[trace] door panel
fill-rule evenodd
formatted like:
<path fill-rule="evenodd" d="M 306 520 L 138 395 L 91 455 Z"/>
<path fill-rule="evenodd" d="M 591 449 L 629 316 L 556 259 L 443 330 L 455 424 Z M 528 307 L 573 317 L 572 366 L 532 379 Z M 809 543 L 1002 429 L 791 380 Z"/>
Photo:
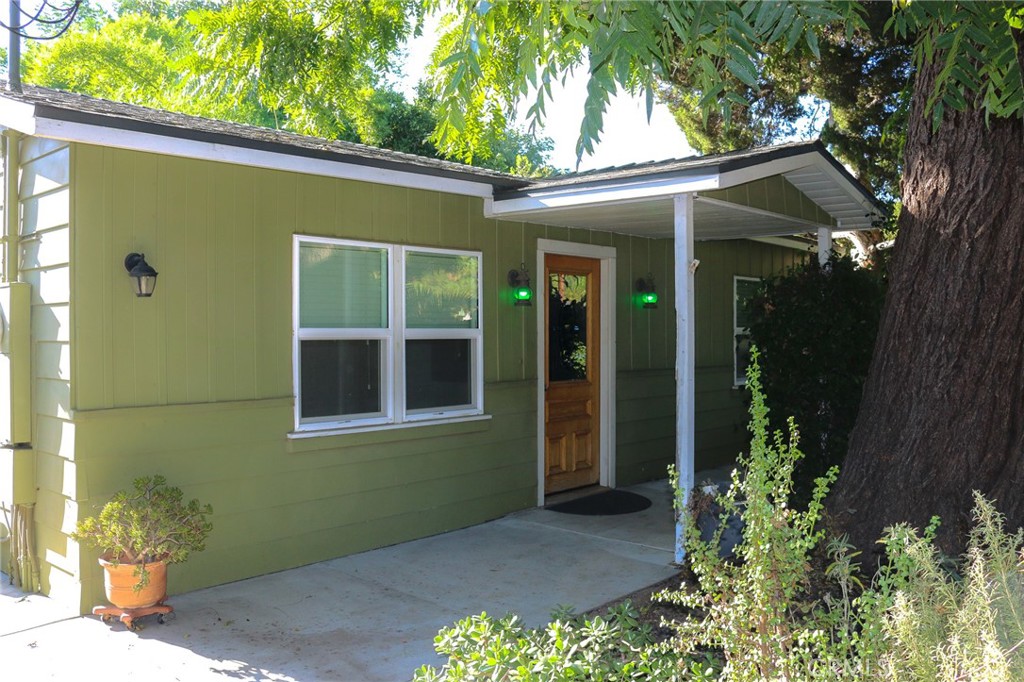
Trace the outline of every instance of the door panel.
<path fill-rule="evenodd" d="M 598 410 L 600 385 L 600 260 L 558 255 L 547 255 L 545 262 L 545 356 L 545 494 L 598 483 L 600 479 L 600 427 Z"/>

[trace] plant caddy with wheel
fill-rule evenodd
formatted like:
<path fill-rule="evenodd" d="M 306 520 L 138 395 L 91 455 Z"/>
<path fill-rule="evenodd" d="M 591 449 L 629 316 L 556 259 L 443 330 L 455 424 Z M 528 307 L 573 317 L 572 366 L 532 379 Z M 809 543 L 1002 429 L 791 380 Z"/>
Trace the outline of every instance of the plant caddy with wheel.
<path fill-rule="evenodd" d="M 213 512 L 210 504 L 202 505 L 194 499 L 185 504 L 181 489 L 167 486 L 163 475 L 135 479 L 132 491 L 119 491 L 104 506 L 98 516 L 86 518 L 78 524 L 72 538 L 85 544 L 97 547 L 103 552 L 98 562 L 104 567 L 106 597 L 115 607 L 97 606 L 92 612 L 107 621 L 116 616 L 131 629 L 135 629 L 134 619 L 149 614 L 159 614 L 162 622 L 165 615 L 172 612 L 173 608 L 163 603 L 166 598 L 166 573 L 168 564 L 184 562 L 193 551 L 202 551 L 213 524 L 206 517 Z"/>

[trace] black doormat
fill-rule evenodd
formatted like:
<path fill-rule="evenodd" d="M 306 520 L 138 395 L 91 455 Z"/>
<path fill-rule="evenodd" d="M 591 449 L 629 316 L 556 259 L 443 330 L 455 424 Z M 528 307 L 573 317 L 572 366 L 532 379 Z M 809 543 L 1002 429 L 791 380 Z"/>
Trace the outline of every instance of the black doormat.
<path fill-rule="evenodd" d="M 563 513 L 579 515 L 616 515 L 633 513 L 641 511 L 652 505 L 651 500 L 641 495 L 625 491 L 615 490 L 610 490 L 572 500 L 546 507 L 547 510 Z"/>

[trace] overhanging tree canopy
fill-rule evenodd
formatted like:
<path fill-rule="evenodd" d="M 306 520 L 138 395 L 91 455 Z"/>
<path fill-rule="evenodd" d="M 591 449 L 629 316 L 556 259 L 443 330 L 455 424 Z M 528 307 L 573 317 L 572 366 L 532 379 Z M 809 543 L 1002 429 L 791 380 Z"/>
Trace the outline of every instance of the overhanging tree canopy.
<path fill-rule="evenodd" d="M 86 5 L 69 32 L 53 42 L 30 42 L 23 63 L 26 81 L 53 88 L 216 119 L 290 130 L 314 136 L 352 141 L 425 156 L 443 157 L 429 140 L 435 126 L 434 97 L 422 86 L 412 102 L 392 87 L 396 52 L 415 29 L 422 6 L 416 2 L 387 0 L 355 4 L 251 0 L 226 4 L 205 0 L 121 0 L 115 18 Z M 491 140 L 474 161 L 480 166 L 529 175 L 545 175 L 556 171 L 545 164 L 552 142 L 511 129 Z"/>

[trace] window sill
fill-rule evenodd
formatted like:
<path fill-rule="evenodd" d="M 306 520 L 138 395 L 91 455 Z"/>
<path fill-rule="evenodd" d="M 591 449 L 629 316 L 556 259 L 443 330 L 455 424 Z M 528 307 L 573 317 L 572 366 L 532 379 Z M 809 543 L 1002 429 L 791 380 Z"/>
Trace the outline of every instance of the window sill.
<path fill-rule="evenodd" d="M 369 433 L 387 431 L 397 431 L 412 428 L 471 422 L 486 421 L 493 417 L 489 414 L 483 414 L 434 419 L 422 419 L 395 424 L 386 424 L 346 427 L 334 427 L 288 432 L 287 439 L 299 441 L 330 436 L 342 436 L 352 434 Z"/>

